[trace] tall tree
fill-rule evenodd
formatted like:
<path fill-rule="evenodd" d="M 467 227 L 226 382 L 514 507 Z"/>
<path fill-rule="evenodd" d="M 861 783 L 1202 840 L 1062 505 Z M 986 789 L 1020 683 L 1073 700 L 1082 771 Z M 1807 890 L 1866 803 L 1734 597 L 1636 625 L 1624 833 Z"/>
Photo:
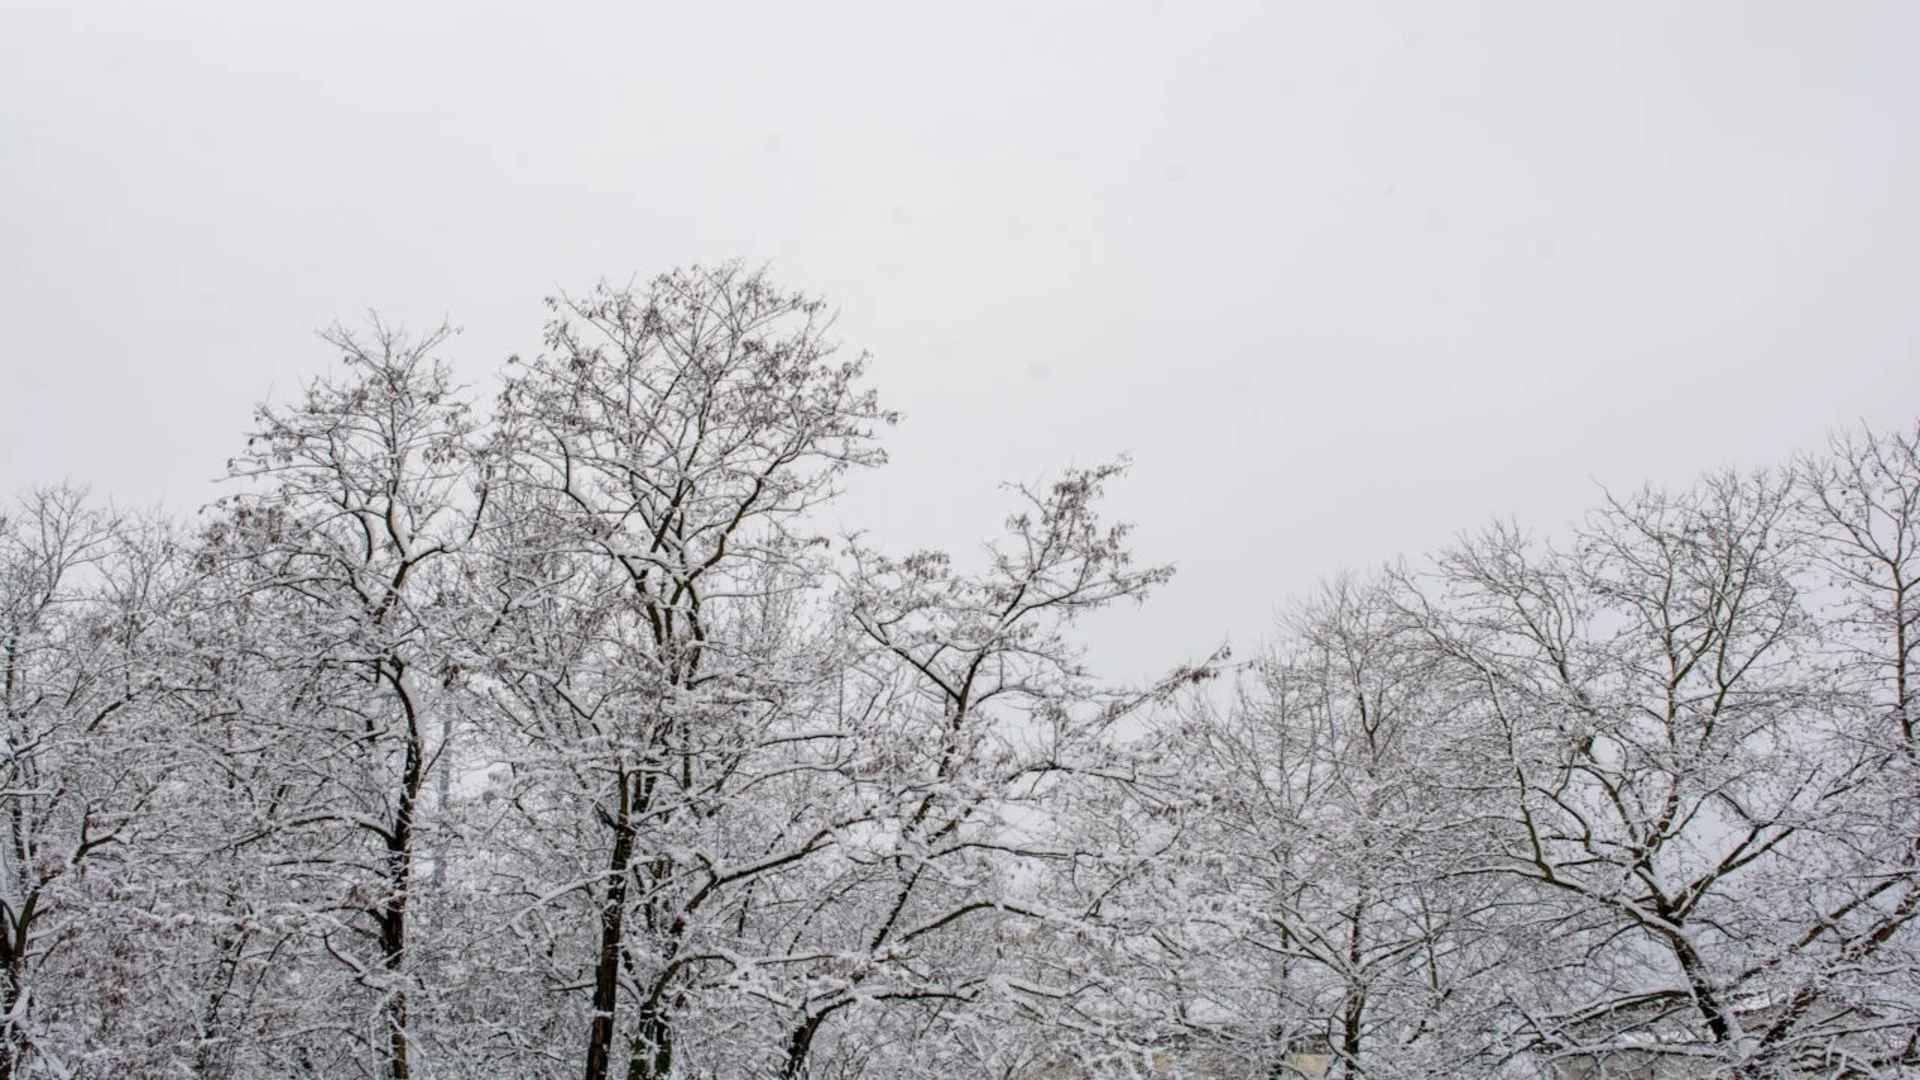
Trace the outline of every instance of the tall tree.
<path fill-rule="evenodd" d="M 445 328 L 415 340 L 376 323 L 369 341 L 337 328 L 326 336 L 341 351 L 343 376 L 313 381 L 295 408 L 261 407 L 257 430 L 231 470 L 244 489 L 223 502 L 209 553 L 226 562 L 240 596 L 259 599 L 266 615 L 252 646 L 280 676 L 281 700 L 256 705 L 257 733 L 279 746 L 275 829 L 298 830 L 288 865 L 310 918 L 307 929 L 372 1007 L 373 1023 L 348 1015 L 336 1032 L 349 1045 L 368 1039 L 389 1076 L 402 1080 L 412 1072 L 410 1008 L 416 981 L 410 957 L 418 934 L 408 920 L 419 885 L 420 840 L 434 755 L 445 751 L 441 717 L 454 668 L 447 629 L 460 596 L 453 561 L 472 538 L 480 494 L 472 489 L 474 421 L 444 362 L 434 355 L 452 333 Z"/>
<path fill-rule="evenodd" d="M 1863 1073 L 1920 1068 L 1920 935 L 1920 730 L 1920 426 L 1882 433 L 1859 431 L 1835 436 L 1824 454 L 1803 456 L 1794 469 L 1798 516 L 1814 564 L 1810 592 L 1820 604 L 1823 653 L 1834 691 L 1831 712 L 1802 745 L 1819 743 L 1851 780 L 1846 792 L 1806 829 L 1819 838 L 1821 860 L 1810 865 L 1819 876 L 1798 908 L 1797 936 L 1777 948 L 1754 972 L 1771 980 L 1770 1009 L 1754 1031 L 1758 1061 Z"/>
<path fill-rule="evenodd" d="M 829 956 L 795 1006 L 781 1076 L 805 1076 L 825 1025 L 851 1011 L 903 1010 L 950 1030 L 996 1014 L 963 1010 L 991 994 L 1009 995 L 997 1012 L 1019 1011 L 1019 1000 L 1060 996 L 1044 982 L 1002 978 L 1010 973 L 983 944 L 1070 925 L 1088 916 L 1086 908 L 1044 886 L 1054 871 L 1100 876 L 1105 853 L 1080 845 L 1057 815 L 1072 786 L 1099 780 L 1115 766 L 1110 734 L 1143 697 L 1103 690 L 1092 681 L 1066 631 L 1079 618 L 1117 602 L 1140 599 L 1170 576 L 1169 568 L 1133 566 L 1125 525 L 1105 525 L 1097 512 L 1104 487 L 1120 467 L 1071 471 L 1044 489 L 1019 488 L 1020 505 L 978 572 L 963 572 L 947 554 L 923 551 L 896 560 L 856 546 L 846 588 L 847 613 L 869 646 L 855 678 L 874 689 L 865 699 L 880 704 L 858 734 L 862 750 L 849 781 L 873 817 L 821 893 L 841 902 L 816 908 L 818 930 Z M 854 1041 L 868 1041 L 880 1017 L 868 1016 Z M 961 1057 L 951 1068 L 981 1068 Z M 978 1041 L 989 1048 L 1005 1033 Z"/>
<path fill-rule="evenodd" d="M 843 471 L 881 461 L 872 432 L 891 418 L 861 385 L 862 359 L 838 360 L 824 305 L 735 265 L 663 274 L 640 292 L 601 286 L 583 298 L 555 300 L 547 352 L 514 370 L 501 400 L 499 465 L 513 519 L 500 524 L 502 608 L 523 627 L 499 682 L 519 730 L 534 737 L 551 781 L 588 785 L 572 813 L 575 830 L 600 833 L 601 869 L 577 878 L 590 898 L 598 933 L 585 982 L 592 988 L 584 1067 L 588 1080 L 607 1077 L 623 1040 L 628 1077 L 666 1077 L 675 1069 L 677 1011 L 702 960 L 689 951 L 699 913 L 717 907 L 715 896 L 818 850 L 825 835 L 805 832 L 748 838 L 729 835 L 741 771 L 777 729 L 782 676 L 744 609 L 810 585 L 804 515 L 832 495 Z M 631 1016 L 621 1010 L 623 981 L 635 1000 Z"/>
<path fill-rule="evenodd" d="M 157 653 L 181 559 L 165 523 L 91 508 L 77 489 L 38 491 L 0 513 L 0 707 L 4 708 L 4 747 L 0 749 L 0 809 L 6 835 L 0 845 L 0 1077 L 75 1068 L 157 1067 L 168 1061 L 164 1033 L 146 1027 L 163 1018 L 144 1006 L 144 996 L 165 996 L 166 987 L 139 984 L 148 966 L 164 955 L 165 926 L 146 918 L 166 875 L 150 851 L 168 827 L 177 733 L 158 706 L 168 687 Z"/>
<path fill-rule="evenodd" d="M 1191 823 L 1191 846 L 1214 856 L 1210 874 L 1194 874 L 1205 932 L 1184 946 L 1217 954 L 1211 1007 L 1258 1065 L 1276 1076 L 1292 1075 L 1300 1061 L 1324 1061 L 1329 1076 L 1417 1073 L 1443 1064 L 1486 1068 L 1495 1049 L 1486 1023 L 1487 973 L 1497 955 L 1480 925 L 1497 899 L 1493 887 L 1459 875 L 1460 859 L 1487 838 L 1486 807 L 1476 791 L 1483 749 L 1464 726 L 1404 612 L 1402 580 L 1390 573 L 1372 579 L 1336 578 L 1282 619 L 1278 638 L 1226 706 L 1194 709 L 1178 749 L 1194 783 L 1209 787 Z M 1169 941 L 1190 937 L 1169 926 Z"/>
<path fill-rule="evenodd" d="M 1779 477 L 1719 475 L 1682 494 L 1648 492 L 1610 502 L 1563 552 L 1530 543 L 1510 529 L 1497 529 L 1442 556 L 1438 586 L 1446 607 L 1426 606 L 1427 630 L 1482 717 L 1504 775 L 1506 839 L 1479 867 L 1525 888 L 1537 918 L 1554 921 L 1565 964 L 1558 979 L 1541 979 L 1515 1000 L 1540 1051 L 1605 1059 L 1611 1052 L 1703 1057 L 1741 1066 L 1761 1051 L 1751 1028 L 1770 954 L 1800 932 L 1773 892 L 1788 882 L 1815 888 L 1820 859 L 1808 824 L 1831 812 L 1848 781 L 1821 744 L 1813 718 L 1823 702 L 1815 672 L 1806 663 L 1813 630 L 1799 587 L 1805 556 L 1785 523 L 1791 502 Z"/>

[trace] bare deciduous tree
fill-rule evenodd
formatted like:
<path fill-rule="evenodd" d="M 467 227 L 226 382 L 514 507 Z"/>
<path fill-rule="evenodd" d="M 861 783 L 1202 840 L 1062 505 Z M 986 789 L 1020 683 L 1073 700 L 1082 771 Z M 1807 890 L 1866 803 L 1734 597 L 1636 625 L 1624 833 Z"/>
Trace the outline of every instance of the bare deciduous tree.
<path fill-rule="evenodd" d="M 402 1080 L 410 1074 L 409 1006 L 415 983 L 409 915 L 418 887 L 419 841 L 433 756 L 445 749 L 440 717 L 455 668 L 448 640 L 460 580 L 449 564 L 472 538 L 477 511 L 470 409 L 435 353 L 451 335 L 445 328 L 415 341 L 376 323 L 370 343 L 338 328 L 327 337 L 343 354 L 345 378 L 315 381 L 295 408 L 262 407 L 247 451 L 232 467 L 246 489 L 227 500 L 211 535 L 210 553 L 230 566 L 238 588 L 270 604 L 271 621 L 254 647 L 283 677 L 292 697 L 267 706 L 260 733 L 292 753 L 280 762 L 296 804 L 280 815 L 275 827 L 307 830 L 309 850 L 327 853 L 297 863 L 312 921 L 307 929 L 376 1004 L 371 1029 L 349 1017 L 339 1035 L 379 1043 L 386 1075 Z"/>
<path fill-rule="evenodd" d="M 604 831 L 604 869 L 586 879 L 600 927 L 592 961 L 586 1077 L 601 1080 L 613 1069 L 617 1033 L 626 1032 L 628 1077 L 667 1077 L 676 1066 L 675 1010 L 700 959 L 687 951 L 694 915 L 716 895 L 817 849 L 825 834 L 784 835 L 765 848 L 666 841 L 688 829 L 719 829 L 744 762 L 763 744 L 768 721 L 757 703 L 779 675 L 764 669 L 754 641 L 734 635 L 741 605 L 808 583 L 765 573 L 768 565 L 803 567 L 807 541 L 795 523 L 831 494 L 843 470 L 880 462 L 872 431 L 891 419 L 860 384 L 862 361 L 836 359 L 824 306 L 735 266 L 662 275 L 644 293 L 601 287 L 581 300 L 559 300 L 545 353 L 514 373 L 502 398 L 500 468 L 516 518 L 502 534 L 572 573 L 570 632 L 591 645 L 548 640 L 510 675 L 515 708 L 524 731 L 578 733 L 562 755 L 575 776 L 603 790 L 583 806 Z M 633 1021 L 624 1023 L 619 1004 L 624 979 L 637 997 Z M 531 593 L 509 599 L 515 607 L 538 609 L 549 601 Z"/>

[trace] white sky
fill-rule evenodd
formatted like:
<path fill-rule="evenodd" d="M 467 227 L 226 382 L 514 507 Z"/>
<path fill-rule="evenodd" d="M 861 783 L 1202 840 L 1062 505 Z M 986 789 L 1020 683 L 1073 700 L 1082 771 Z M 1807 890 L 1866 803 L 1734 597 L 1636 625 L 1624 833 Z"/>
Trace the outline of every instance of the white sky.
<path fill-rule="evenodd" d="M 1132 676 L 1265 630 L 1277 605 L 1332 571 L 1431 548 L 1497 514 L 1553 529 L 1595 503 L 1596 486 L 1684 481 L 1706 467 L 1775 463 L 1838 425 L 1910 422 L 1920 398 L 1920 3 L 1878 3 L 640 3 L 591 5 L 0 3 L 0 493 L 71 478 L 126 503 L 205 501 L 263 394 L 286 395 L 331 358 L 312 331 L 373 309 L 422 330 L 446 317 L 465 328 L 452 357 L 479 384 L 512 352 L 537 350 L 544 294 L 738 255 L 840 306 L 842 340 L 874 352 L 873 381 L 906 421 L 888 437 L 894 464 L 858 482 L 841 515 L 888 545 L 964 547 L 995 528 L 1006 504 L 994 484 L 1131 451 L 1137 469 L 1112 500 L 1149 560 L 1178 562 L 1180 577 L 1146 609 L 1102 620 L 1089 631 L 1104 669 Z"/>

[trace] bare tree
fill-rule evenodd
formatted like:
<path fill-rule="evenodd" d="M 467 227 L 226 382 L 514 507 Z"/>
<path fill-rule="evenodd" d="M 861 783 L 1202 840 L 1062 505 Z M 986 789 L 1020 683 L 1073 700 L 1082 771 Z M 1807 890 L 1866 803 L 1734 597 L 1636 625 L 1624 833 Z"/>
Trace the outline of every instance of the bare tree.
<path fill-rule="evenodd" d="M 1920 427 L 1881 434 L 1858 432 L 1834 437 L 1826 454 L 1804 456 L 1794 467 L 1801 526 L 1814 561 L 1827 665 L 1835 688 L 1834 710 L 1822 730 L 1836 766 L 1853 781 L 1839 803 L 1808 827 L 1821 838 L 1824 859 L 1797 922 L 1798 934 L 1755 968 L 1774 981 L 1772 1008 L 1755 1034 L 1760 1058 L 1863 1074 L 1920 1065 L 1920 945 L 1914 922 L 1920 911 L 1920 741 L 1914 727 L 1920 663 Z"/>
<path fill-rule="evenodd" d="M 584 1073 L 599 1080 L 613 1069 L 617 1033 L 628 1032 L 627 1076 L 664 1078 L 676 1068 L 676 1009 L 703 960 L 688 952 L 696 916 L 716 895 L 806 856 L 826 842 L 826 833 L 786 830 L 761 844 L 688 841 L 684 831 L 719 836 L 747 761 L 768 743 L 783 696 L 768 691 L 783 678 L 740 628 L 750 622 L 740 608 L 808 586 L 807 541 L 797 524 L 832 492 L 845 469 L 879 463 L 872 430 L 891 419 L 860 384 L 861 360 L 836 360 L 824 306 L 731 265 L 664 274 L 640 293 L 601 286 L 581 300 L 557 300 L 546 353 L 515 371 L 502 398 L 499 465 L 514 519 L 499 534 L 514 536 L 502 608 L 538 615 L 536 635 L 569 626 L 568 639 L 545 637 L 506 662 L 502 685 L 519 728 L 541 740 L 550 777 L 570 776 L 601 791 L 575 811 L 576 824 L 602 829 L 603 869 L 584 878 L 599 930 L 590 965 L 591 1007 Z M 623 978 L 637 997 L 631 1023 L 620 1015 Z"/>
<path fill-rule="evenodd" d="M 145 858 L 159 832 L 174 767 L 171 727 L 154 706 L 166 687 L 154 659 L 155 636 L 162 633 L 179 553 L 163 524 L 89 508 L 79 490 L 64 488 L 34 493 L 0 515 L 0 701 L 4 706 L 4 753 L 0 755 L 0 810 L 6 835 L 0 847 L 0 1076 L 99 1065 L 152 1065 L 144 1024 L 156 1019 L 143 1005 L 137 981 L 158 955 L 156 935 L 141 932 L 142 914 L 165 884 L 163 871 Z"/>
<path fill-rule="evenodd" d="M 1057 906 L 1044 886 L 1048 867 L 1098 864 L 1105 853 L 1078 846 L 1055 815 L 1065 786 L 1112 769 L 1110 729 L 1144 699 L 1097 688 L 1065 633 L 1081 615 L 1123 600 L 1139 600 L 1171 574 L 1166 567 L 1133 567 L 1124 526 L 1103 526 L 1096 511 L 1104 486 L 1122 470 L 1109 466 L 1070 472 L 1043 490 L 1019 489 L 1022 505 L 1008 520 L 1006 536 L 988 547 L 983 571 L 962 573 L 945 554 L 926 551 L 895 560 L 859 547 L 846 584 L 848 614 L 871 647 L 857 677 L 884 689 L 868 698 L 881 704 L 857 735 L 864 750 L 850 782 L 874 815 L 851 856 L 819 891 L 839 905 L 817 904 L 813 915 L 832 957 L 852 960 L 846 966 L 822 965 L 795 1006 L 781 1076 L 804 1077 L 826 1023 L 855 1009 L 907 1008 L 937 1020 L 994 988 L 1017 997 L 1056 993 L 1042 984 L 1006 979 L 982 944 L 1006 938 L 1009 920 L 1053 928 L 1087 915 L 1083 907 Z M 868 1016 L 858 1040 L 870 1039 L 876 1017 Z"/>
<path fill-rule="evenodd" d="M 1791 501 L 1776 477 L 1721 475 L 1679 496 L 1650 492 L 1609 503 L 1567 553 L 1533 545 L 1511 529 L 1495 529 L 1441 557 L 1439 585 L 1445 608 L 1430 600 L 1421 612 L 1432 641 L 1480 712 L 1505 776 L 1508 841 L 1481 864 L 1485 872 L 1526 883 L 1539 917 L 1551 919 L 1570 959 L 1554 981 L 1542 975 L 1516 1002 L 1539 1049 L 1601 1055 L 1627 1049 L 1745 1063 L 1766 1051 L 1751 1029 L 1767 995 L 1757 979 L 1795 932 L 1773 893 L 1789 883 L 1812 888 L 1820 859 L 1808 826 L 1830 812 L 1849 779 L 1826 758 L 1813 720 L 1825 703 L 1807 658 L 1813 631 L 1798 585 L 1805 558 L 1785 524 Z"/>
<path fill-rule="evenodd" d="M 317 942 L 377 1004 L 376 1037 L 385 1074 L 400 1080 L 411 1074 L 410 1002 L 414 983 L 409 915 L 415 896 L 427 778 L 446 730 L 436 717 L 454 672 L 445 629 L 458 594 L 450 563 L 471 537 L 476 514 L 469 407 L 434 354 L 452 333 L 444 328 L 416 340 L 376 323 L 370 342 L 337 328 L 326 336 L 342 352 L 345 378 L 313 381 L 297 408 L 261 407 L 258 430 L 231 469 L 245 489 L 225 501 L 210 534 L 209 556 L 227 564 L 242 595 L 263 599 L 268 617 L 254 646 L 281 675 L 286 698 L 262 708 L 260 733 L 290 753 L 279 760 L 281 796 L 292 800 L 273 827 L 303 832 L 289 870 L 302 877 Z"/>
<path fill-rule="evenodd" d="M 1188 1050 L 1234 1071 L 1272 1075 L 1412 1075 L 1436 1069 L 1490 1068 L 1498 1056 L 1497 989 L 1490 978 L 1504 951 L 1487 924 L 1500 890 L 1457 873 L 1489 834 L 1481 752 L 1402 604 L 1405 582 L 1386 574 L 1372 579 L 1336 578 L 1286 614 L 1266 652 L 1244 668 L 1231 694 L 1191 692 L 1145 740 L 1173 767 L 1134 786 L 1135 806 L 1114 814 L 1133 830 L 1157 819 L 1160 838 L 1130 837 L 1125 846 L 1163 852 L 1132 889 L 1109 904 L 1136 960 L 1121 977 L 1146 1021 L 1179 1033 Z"/>

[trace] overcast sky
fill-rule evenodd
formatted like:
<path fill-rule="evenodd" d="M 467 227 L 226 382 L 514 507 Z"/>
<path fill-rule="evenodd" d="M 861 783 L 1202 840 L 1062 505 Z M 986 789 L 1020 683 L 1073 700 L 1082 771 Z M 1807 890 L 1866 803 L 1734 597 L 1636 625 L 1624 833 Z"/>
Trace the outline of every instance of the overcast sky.
<path fill-rule="evenodd" d="M 510 352 L 537 350 L 544 294 L 739 256 L 837 304 L 841 340 L 872 352 L 874 384 L 906 418 L 888 437 L 894 464 L 857 482 L 840 515 L 890 546 L 965 546 L 996 528 L 1006 505 L 995 484 L 1131 452 L 1137 467 L 1112 500 L 1147 559 L 1177 562 L 1180 576 L 1148 607 L 1091 628 L 1101 666 L 1129 676 L 1263 632 L 1280 604 L 1330 572 L 1429 549 L 1497 514 L 1555 530 L 1613 488 L 1780 460 L 1839 425 L 1908 423 L 1920 402 L 1920 3 L 1069 3 L 449 4 L 53 4 L 0 6 L 0 493 L 71 478 L 123 503 L 201 504 L 246 430 L 251 404 L 329 365 L 315 329 L 372 310 L 422 330 L 445 318 L 465 328 L 451 355 L 466 378 L 484 385 Z"/>

